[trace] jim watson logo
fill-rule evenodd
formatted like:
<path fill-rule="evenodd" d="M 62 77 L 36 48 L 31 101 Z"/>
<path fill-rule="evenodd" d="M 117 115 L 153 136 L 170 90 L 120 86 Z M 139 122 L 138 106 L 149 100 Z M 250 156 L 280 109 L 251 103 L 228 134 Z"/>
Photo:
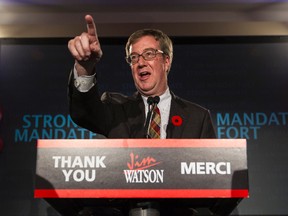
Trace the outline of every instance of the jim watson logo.
<path fill-rule="evenodd" d="M 132 151 L 130 154 L 130 162 L 127 162 L 127 165 L 128 169 L 124 171 L 125 176 L 126 180 L 126 183 L 163 183 L 164 181 L 164 170 L 151 169 L 161 163 L 162 162 L 159 162 L 154 158 L 150 156 L 140 158 L 138 154 L 134 154 Z"/>

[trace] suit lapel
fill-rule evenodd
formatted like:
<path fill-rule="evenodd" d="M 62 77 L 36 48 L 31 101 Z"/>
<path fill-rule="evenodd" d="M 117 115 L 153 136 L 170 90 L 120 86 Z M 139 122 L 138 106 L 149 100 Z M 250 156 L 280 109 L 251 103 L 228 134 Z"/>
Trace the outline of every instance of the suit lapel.
<path fill-rule="evenodd" d="M 181 103 L 179 103 L 179 99 L 171 92 L 172 97 L 171 104 L 169 119 L 167 129 L 167 138 L 182 138 L 184 129 L 187 122 L 185 121 L 186 115 Z M 180 122 L 174 122 L 178 120 L 182 120 L 182 121 L 181 125 Z"/>

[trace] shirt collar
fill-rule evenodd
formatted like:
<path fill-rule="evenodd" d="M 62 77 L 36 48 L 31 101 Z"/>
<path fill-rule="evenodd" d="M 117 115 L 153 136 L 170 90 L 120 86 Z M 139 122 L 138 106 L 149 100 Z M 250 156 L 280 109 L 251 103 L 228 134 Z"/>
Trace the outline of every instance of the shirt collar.
<path fill-rule="evenodd" d="M 169 100 L 171 98 L 171 94 L 169 88 L 167 88 L 165 92 L 161 95 L 159 95 L 160 99 L 159 105 L 160 104 L 164 101 L 167 100 Z M 148 105 L 147 101 L 148 97 L 146 96 L 141 95 L 142 98 L 144 102 L 145 106 Z"/>

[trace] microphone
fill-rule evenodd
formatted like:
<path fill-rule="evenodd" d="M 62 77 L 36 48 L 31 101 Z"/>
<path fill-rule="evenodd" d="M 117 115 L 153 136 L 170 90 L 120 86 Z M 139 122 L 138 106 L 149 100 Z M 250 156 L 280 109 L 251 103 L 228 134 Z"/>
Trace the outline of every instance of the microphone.
<path fill-rule="evenodd" d="M 150 96 L 149 98 L 148 96 L 147 102 L 150 107 L 153 103 L 154 99 L 154 98 Z"/>
<path fill-rule="evenodd" d="M 146 121 L 145 123 L 144 130 L 146 134 L 145 135 L 146 138 L 149 138 L 148 131 L 150 130 L 148 130 L 150 125 L 151 119 L 152 111 L 154 108 L 156 104 L 157 106 L 158 102 L 159 104 L 160 98 L 159 96 L 151 97 L 152 96 L 148 97 L 147 102 L 149 106 L 148 109 L 149 109 L 147 115 Z"/>
<path fill-rule="evenodd" d="M 160 99 L 160 97 L 159 96 L 155 96 L 153 99 L 154 104 L 158 105 L 157 104 L 159 103 Z"/>

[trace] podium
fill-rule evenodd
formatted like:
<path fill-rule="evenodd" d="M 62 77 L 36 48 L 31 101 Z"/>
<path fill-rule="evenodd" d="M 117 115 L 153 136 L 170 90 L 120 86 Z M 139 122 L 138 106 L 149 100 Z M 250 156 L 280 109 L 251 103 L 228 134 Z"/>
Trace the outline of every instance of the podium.
<path fill-rule="evenodd" d="M 44 198 L 58 211 L 63 215 L 79 215 L 79 212 L 88 207 L 94 209 L 109 208 L 123 212 L 118 215 L 127 215 L 132 204 L 147 203 L 157 203 L 160 212 L 172 208 L 179 208 L 208 209 L 211 214 L 220 215 L 229 215 L 242 199 L 249 197 L 246 139 L 104 139 L 82 140 L 38 140 L 37 152 L 36 176 L 34 198 Z"/>

